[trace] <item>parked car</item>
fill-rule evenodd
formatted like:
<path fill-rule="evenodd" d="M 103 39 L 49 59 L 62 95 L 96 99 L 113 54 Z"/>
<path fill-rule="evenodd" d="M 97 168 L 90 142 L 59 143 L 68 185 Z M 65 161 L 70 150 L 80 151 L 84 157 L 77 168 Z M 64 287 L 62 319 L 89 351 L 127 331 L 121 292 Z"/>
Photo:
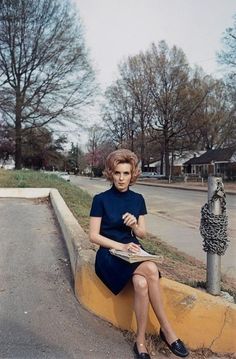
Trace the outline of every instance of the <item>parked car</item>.
<path fill-rule="evenodd" d="M 6 170 L 11 170 L 15 169 L 15 165 L 13 164 L 6 164 L 1 167 L 4 168 Z"/>
<path fill-rule="evenodd" d="M 70 181 L 70 175 L 66 172 L 59 172 L 55 174 L 59 175 L 58 176 L 68 182 Z"/>

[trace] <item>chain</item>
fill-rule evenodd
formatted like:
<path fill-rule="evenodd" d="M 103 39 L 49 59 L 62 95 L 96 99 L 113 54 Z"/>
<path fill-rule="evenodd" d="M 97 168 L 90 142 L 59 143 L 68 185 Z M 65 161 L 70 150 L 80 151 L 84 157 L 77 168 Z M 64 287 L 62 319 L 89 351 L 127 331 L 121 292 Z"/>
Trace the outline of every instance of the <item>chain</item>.
<path fill-rule="evenodd" d="M 200 232 L 203 239 L 203 251 L 208 252 L 214 253 L 220 255 L 224 255 L 227 248 L 229 242 L 227 234 L 228 218 L 226 212 L 226 196 L 224 190 L 223 183 L 219 180 L 217 180 L 217 187 L 210 201 L 203 206 L 201 210 L 201 215 Z M 221 214 L 216 215 L 211 212 L 211 208 L 218 199 L 220 202 L 221 210 Z"/>

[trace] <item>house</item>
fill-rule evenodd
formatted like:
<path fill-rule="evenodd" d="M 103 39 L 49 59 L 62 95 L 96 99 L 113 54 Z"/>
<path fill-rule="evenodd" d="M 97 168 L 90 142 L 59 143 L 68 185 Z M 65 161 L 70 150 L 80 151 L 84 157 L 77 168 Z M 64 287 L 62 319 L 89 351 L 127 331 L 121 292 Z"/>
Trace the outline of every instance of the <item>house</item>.
<path fill-rule="evenodd" d="M 184 163 L 193 157 L 199 156 L 205 152 L 206 151 L 184 151 L 180 153 L 175 153 L 173 154 L 172 163 L 172 175 L 175 176 L 180 176 L 184 174 Z"/>
<path fill-rule="evenodd" d="M 7 160 L 0 159 L 0 168 L 9 169 L 14 169 L 15 167 L 15 162 L 13 158 L 13 157 L 10 156 Z"/>
<path fill-rule="evenodd" d="M 184 163 L 190 159 L 194 156 L 198 156 L 205 152 L 205 151 L 184 151 L 180 153 L 178 152 L 174 152 L 171 156 L 170 160 L 171 168 L 171 174 L 174 176 L 180 176 L 184 174 Z M 145 170 L 146 171 L 155 172 L 162 175 L 165 175 L 165 168 L 164 161 L 162 164 L 162 160 L 158 160 L 158 161 L 150 163 L 149 165 L 144 166 Z"/>
<path fill-rule="evenodd" d="M 196 156 L 192 158 L 184 163 L 184 172 L 187 174 L 199 175 L 199 177 L 207 178 L 209 175 L 213 175 L 221 177 L 224 179 L 236 179 L 236 145 L 235 147 L 231 147 L 219 149 L 212 149 L 207 151 L 198 157 Z"/>

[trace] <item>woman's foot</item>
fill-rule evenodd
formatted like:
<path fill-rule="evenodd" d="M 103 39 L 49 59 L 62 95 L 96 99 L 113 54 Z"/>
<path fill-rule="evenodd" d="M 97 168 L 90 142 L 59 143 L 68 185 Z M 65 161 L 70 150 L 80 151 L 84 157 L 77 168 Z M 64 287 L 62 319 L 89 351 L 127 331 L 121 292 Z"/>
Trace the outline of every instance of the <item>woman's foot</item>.
<path fill-rule="evenodd" d="M 173 330 L 171 326 L 168 326 L 160 328 L 160 333 L 161 331 L 164 335 L 168 343 L 171 343 L 177 340 L 178 338 L 174 331 Z"/>
<path fill-rule="evenodd" d="M 163 332 L 161 328 L 160 331 L 160 336 L 161 338 L 167 345 L 172 352 L 173 353 L 177 356 L 182 357 L 186 357 L 190 354 L 189 353 L 184 344 L 180 339 L 177 339 L 172 342 L 173 341 L 168 342 L 166 338 L 164 333 Z"/>
<path fill-rule="evenodd" d="M 145 346 L 145 344 L 135 342 L 133 349 L 137 359 L 151 359 L 151 357 L 149 355 Z"/>

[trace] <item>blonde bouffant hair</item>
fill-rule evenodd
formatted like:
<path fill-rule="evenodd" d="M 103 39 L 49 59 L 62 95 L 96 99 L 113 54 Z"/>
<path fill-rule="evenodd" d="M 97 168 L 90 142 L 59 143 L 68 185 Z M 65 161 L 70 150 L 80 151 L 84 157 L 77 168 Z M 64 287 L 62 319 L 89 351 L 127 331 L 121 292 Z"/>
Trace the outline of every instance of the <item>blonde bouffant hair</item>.
<path fill-rule="evenodd" d="M 116 166 L 119 164 L 123 163 L 127 163 L 131 165 L 131 176 L 130 185 L 134 184 L 141 172 L 138 163 L 138 159 L 135 153 L 127 149 L 118 149 L 118 150 L 111 152 L 108 156 L 106 160 L 105 167 L 105 169 L 103 173 L 106 178 L 111 182 L 113 182 L 113 175 L 115 171 Z"/>

